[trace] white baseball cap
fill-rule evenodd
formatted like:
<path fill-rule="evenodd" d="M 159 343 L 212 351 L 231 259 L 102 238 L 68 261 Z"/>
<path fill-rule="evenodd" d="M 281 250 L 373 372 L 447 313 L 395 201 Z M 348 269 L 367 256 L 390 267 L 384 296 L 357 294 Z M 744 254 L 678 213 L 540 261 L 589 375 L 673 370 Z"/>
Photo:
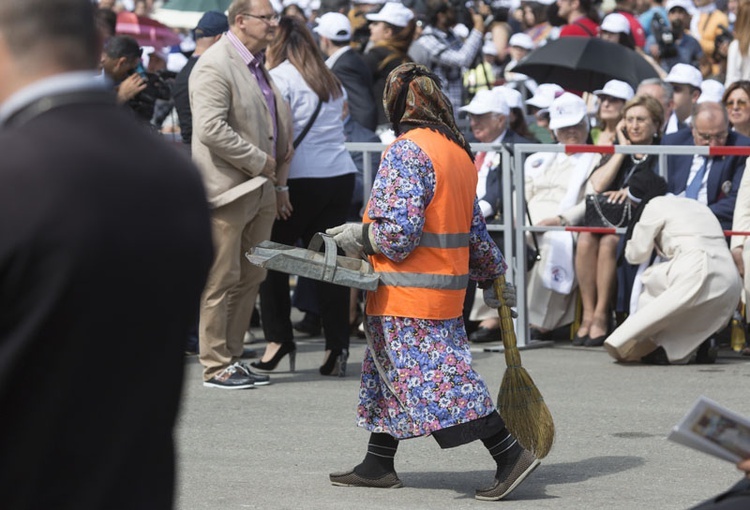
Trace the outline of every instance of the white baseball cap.
<path fill-rule="evenodd" d="M 553 130 L 566 127 L 574 126 L 580 123 L 585 117 L 587 110 L 586 104 L 582 98 L 569 92 L 565 92 L 560 96 L 554 99 L 550 107 L 550 117 L 549 128 Z"/>
<path fill-rule="evenodd" d="M 472 100 L 468 105 L 459 108 L 460 111 L 464 111 L 476 115 L 480 115 L 492 112 L 501 114 L 508 115 L 510 111 L 509 107 L 502 92 L 495 89 L 491 90 L 479 90 Z"/>
<path fill-rule="evenodd" d="M 667 12 L 676 7 L 679 7 L 685 10 L 687 13 L 692 14 L 695 12 L 695 6 L 691 0 L 668 0 L 666 3 L 665 8 Z"/>
<path fill-rule="evenodd" d="M 526 104 L 544 109 L 549 108 L 556 97 L 560 96 L 564 92 L 563 88 L 556 84 L 546 83 L 538 85 L 538 86 L 532 98 L 527 100 Z"/>
<path fill-rule="evenodd" d="M 410 21 L 414 18 L 414 13 L 409 9 L 400 3 L 387 2 L 379 12 L 368 14 L 365 16 L 367 20 L 385 22 L 398 27 L 406 27 Z"/>
<path fill-rule="evenodd" d="M 698 103 L 707 102 L 714 102 L 721 103 L 725 88 L 721 82 L 713 79 L 707 79 L 702 82 L 701 87 L 701 94 L 697 101 Z"/>
<path fill-rule="evenodd" d="M 351 24 L 346 16 L 342 14 L 334 12 L 330 12 L 325 14 L 317 19 L 317 26 L 313 27 L 313 31 L 326 38 L 338 42 L 347 41 L 351 39 L 352 29 Z"/>
<path fill-rule="evenodd" d="M 606 82 L 603 88 L 599 90 L 596 90 L 592 93 L 598 96 L 603 95 L 620 99 L 627 101 L 633 98 L 635 94 L 634 90 L 628 83 L 618 80 L 611 80 Z"/>
<path fill-rule="evenodd" d="M 522 33 L 516 33 L 511 36 L 508 42 L 508 47 L 519 47 L 528 50 L 534 49 L 533 39 L 528 34 Z"/>
<path fill-rule="evenodd" d="M 691 65 L 682 63 L 678 63 L 673 66 L 666 78 L 665 81 L 669 83 L 684 84 L 690 85 L 696 88 L 700 88 L 703 80 L 701 72 L 696 68 Z"/>
<path fill-rule="evenodd" d="M 489 40 L 485 40 L 482 47 L 482 53 L 486 55 L 492 55 L 497 56 L 498 54 L 497 49 L 493 41 L 491 39 Z"/>
<path fill-rule="evenodd" d="M 624 33 L 629 34 L 631 30 L 630 24 L 627 18 L 623 15 L 619 13 L 612 13 L 604 17 L 599 30 L 611 33 Z"/>
<path fill-rule="evenodd" d="M 493 91 L 496 90 L 500 91 L 509 107 L 510 108 L 523 108 L 523 98 L 521 93 L 517 90 L 511 87 L 505 86 L 498 86 L 493 88 Z"/>

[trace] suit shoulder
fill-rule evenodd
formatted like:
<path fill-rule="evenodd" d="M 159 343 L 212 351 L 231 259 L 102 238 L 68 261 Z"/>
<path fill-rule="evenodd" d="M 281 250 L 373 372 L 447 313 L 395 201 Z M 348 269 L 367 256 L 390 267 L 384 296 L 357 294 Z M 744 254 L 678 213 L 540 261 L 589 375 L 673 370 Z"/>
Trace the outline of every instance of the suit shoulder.
<path fill-rule="evenodd" d="M 692 134 L 692 130 L 689 126 L 684 128 L 683 128 L 674 133 L 665 136 L 662 140 L 662 145 L 693 145 Z"/>

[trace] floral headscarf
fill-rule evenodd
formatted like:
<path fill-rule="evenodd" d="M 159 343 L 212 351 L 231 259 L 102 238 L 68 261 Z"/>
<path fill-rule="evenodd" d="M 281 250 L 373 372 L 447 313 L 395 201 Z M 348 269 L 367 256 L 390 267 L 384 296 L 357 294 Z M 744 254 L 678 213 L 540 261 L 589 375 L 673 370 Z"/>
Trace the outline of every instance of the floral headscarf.
<path fill-rule="evenodd" d="M 383 99 L 384 110 L 397 136 L 411 128 L 420 127 L 427 127 L 438 131 L 462 147 L 469 155 L 473 162 L 473 154 L 470 147 L 465 138 L 456 125 L 451 104 L 440 88 L 440 79 L 425 66 L 409 62 L 402 64 L 391 72 L 386 81 Z"/>

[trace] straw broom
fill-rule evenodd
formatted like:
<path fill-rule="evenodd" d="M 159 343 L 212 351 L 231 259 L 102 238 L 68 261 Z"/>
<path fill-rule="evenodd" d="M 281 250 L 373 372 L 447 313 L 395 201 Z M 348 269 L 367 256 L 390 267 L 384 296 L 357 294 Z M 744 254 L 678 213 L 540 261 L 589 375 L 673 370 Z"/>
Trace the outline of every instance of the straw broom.
<path fill-rule="evenodd" d="M 497 400 L 499 411 L 508 429 L 524 448 L 530 451 L 538 458 L 544 458 L 549 452 L 553 444 L 555 431 L 552 416 L 540 392 L 527 372 L 521 365 L 521 359 L 514 330 L 510 307 L 506 305 L 502 294 L 506 285 L 505 276 L 501 275 L 494 282 L 494 290 L 501 304 L 498 310 L 501 321 L 501 329 L 505 358 L 507 367 L 500 388 Z"/>

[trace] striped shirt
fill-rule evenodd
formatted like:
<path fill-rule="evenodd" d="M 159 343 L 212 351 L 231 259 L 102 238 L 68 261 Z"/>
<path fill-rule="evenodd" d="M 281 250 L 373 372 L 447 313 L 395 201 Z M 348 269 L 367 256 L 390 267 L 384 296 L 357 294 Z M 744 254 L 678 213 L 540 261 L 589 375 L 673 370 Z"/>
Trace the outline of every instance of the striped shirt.
<path fill-rule="evenodd" d="M 274 133 L 274 157 L 276 156 L 275 143 L 278 133 L 275 98 L 272 88 L 262 68 L 264 63 L 264 54 L 260 53 L 253 55 L 237 37 L 229 30 L 225 35 L 236 50 L 245 64 L 256 79 L 264 96 L 272 118 Z"/>

